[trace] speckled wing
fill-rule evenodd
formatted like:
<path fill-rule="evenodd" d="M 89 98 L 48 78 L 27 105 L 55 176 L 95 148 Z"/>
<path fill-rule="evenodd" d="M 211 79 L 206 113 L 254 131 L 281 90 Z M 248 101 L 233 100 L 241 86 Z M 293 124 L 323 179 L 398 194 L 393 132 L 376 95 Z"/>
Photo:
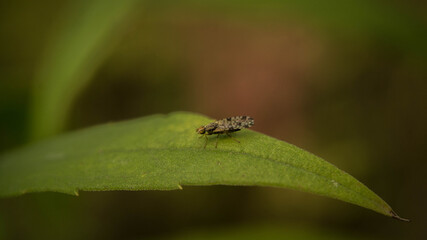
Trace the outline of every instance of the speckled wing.
<path fill-rule="evenodd" d="M 245 116 L 238 116 L 236 117 L 231 117 L 216 121 L 217 125 L 217 128 L 212 132 L 218 134 L 220 133 L 231 132 L 242 130 L 242 129 L 251 127 L 254 123 L 254 121 L 251 117 Z"/>
<path fill-rule="evenodd" d="M 240 129 L 233 129 L 233 128 L 220 125 L 214 130 L 213 131 L 214 134 L 219 134 L 228 132 L 232 132 L 242 130 Z"/>

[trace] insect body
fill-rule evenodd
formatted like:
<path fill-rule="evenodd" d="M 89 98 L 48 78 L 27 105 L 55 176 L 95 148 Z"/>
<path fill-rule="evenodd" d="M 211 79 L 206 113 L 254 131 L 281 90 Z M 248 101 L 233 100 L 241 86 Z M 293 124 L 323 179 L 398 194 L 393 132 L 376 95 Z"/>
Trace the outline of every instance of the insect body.
<path fill-rule="evenodd" d="M 197 133 L 201 134 L 206 137 L 206 142 L 204 147 L 206 147 L 207 143 L 207 135 L 210 135 L 217 134 L 217 139 L 215 147 L 217 147 L 218 142 L 218 138 L 220 134 L 226 134 L 234 140 L 240 143 L 239 141 L 231 136 L 230 133 L 235 132 L 241 130 L 245 128 L 248 128 L 254 125 L 254 119 L 248 116 L 238 116 L 234 117 L 231 117 L 220 120 L 218 120 L 207 125 L 199 127 L 196 131 Z"/>

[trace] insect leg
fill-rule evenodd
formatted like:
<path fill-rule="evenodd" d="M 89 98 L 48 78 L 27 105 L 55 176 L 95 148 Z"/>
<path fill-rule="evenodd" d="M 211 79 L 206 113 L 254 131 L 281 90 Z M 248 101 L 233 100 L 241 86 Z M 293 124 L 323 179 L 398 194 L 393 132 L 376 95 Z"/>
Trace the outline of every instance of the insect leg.
<path fill-rule="evenodd" d="M 231 135 L 229 132 L 226 132 L 227 136 L 228 136 L 234 140 L 235 141 L 239 143 L 241 142 L 239 141 L 235 138 L 232 136 Z"/>
<path fill-rule="evenodd" d="M 218 141 L 219 135 L 218 133 L 217 135 L 215 148 L 217 148 Z"/>
<path fill-rule="evenodd" d="M 204 148 L 206 148 L 208 141 L 208 139 L 206 135 L 204 133 L 203 137 L 204 136 L 206 141 L 205 142 Z"/>

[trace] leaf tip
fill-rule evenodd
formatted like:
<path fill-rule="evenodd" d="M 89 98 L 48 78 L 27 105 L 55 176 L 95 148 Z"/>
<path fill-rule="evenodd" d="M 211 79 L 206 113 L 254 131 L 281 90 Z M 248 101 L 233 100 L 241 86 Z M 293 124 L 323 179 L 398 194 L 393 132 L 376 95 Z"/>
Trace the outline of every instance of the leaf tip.
<path fill-rule="evenodd" d="M 398 220 L 406 222 L 410 222 L 410 219 L 403 218 L 399 216 L 393 211 L 391 209 L 390 213 L 391 217 Z"/>

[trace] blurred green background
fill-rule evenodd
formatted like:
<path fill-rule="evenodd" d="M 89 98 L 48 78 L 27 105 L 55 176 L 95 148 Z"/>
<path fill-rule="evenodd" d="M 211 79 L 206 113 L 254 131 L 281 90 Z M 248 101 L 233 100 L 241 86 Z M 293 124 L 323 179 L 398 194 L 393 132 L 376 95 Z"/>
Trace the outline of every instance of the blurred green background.
<path fill-rule="evenodd" d="M 343 202 L 284 189 L 253 187 L 184 187 L 184 191 L 106 192 L 83 192 L 77 197 L 54 193 L 29 194 L 14 198 L 0 199 L 0 239 L 320 239 L 427 239 L 427 201 L 425 147 L 426 139 L 427 22 L 425 1 L 334 0 L 196 1 L 106 1 L 96 0 L 86 1 L 18 0 L 0 2 L 0 152 L 61 133 L 102 123 L 179 110 L 197 112 L 216 118 L 238 115 L 250 115 L 256 119 L 255 130 L 294 144 L 318 155 L 359 179 L 391 205 L 398 214 L 411 219 L 411 223 L 403 223 Z"/>

